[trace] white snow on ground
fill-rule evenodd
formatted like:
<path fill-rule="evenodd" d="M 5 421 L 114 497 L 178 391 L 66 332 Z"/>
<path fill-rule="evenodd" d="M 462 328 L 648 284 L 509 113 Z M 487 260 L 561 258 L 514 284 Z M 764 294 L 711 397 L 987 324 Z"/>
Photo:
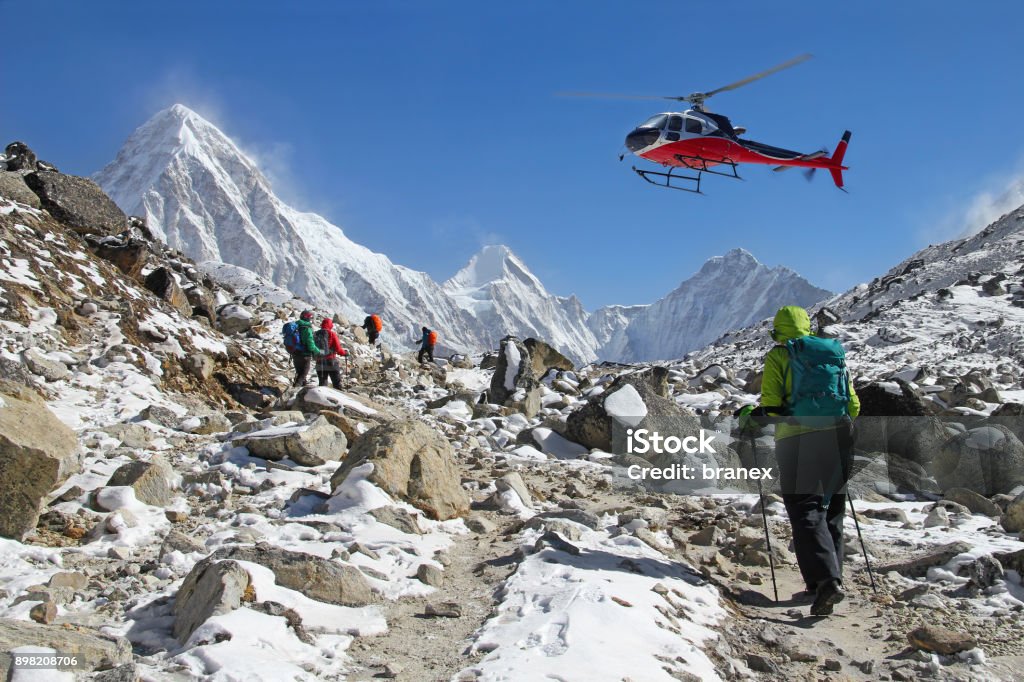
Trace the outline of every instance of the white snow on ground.
<path fill-rule="evenodd" d="M 725 613 L 718 604 L 717 590 L 635 537 L 624 535 L 612 538 L 604 531 L 587 531 L 576 544 L 582 551 L 576 556 L 548 548 L 526 558 L 501 588 L 498 612 L 476 635 L 472 650 L 490 653 L 471 669 L 479 680 L 498 681 L 529 679 L 586 680 L 678 680 L 663 668 L 688 671 L 703 680 L 720 680 L 702 647 L 717 636 L 711 628 Z M 686 619 L 666 618 L 662 611 L 674 612 L 685 611 Z M 531 546 L 540 532 L 523 535 L 524 546 Z"/>
<path fill-rule="evenodd" d="M 357 399 L 341 391 L 327 387 L 315 387 L 306 393 L 305 400 L 311 403 L 321 405 L 327 408 L 342 411 L 343 413 L 352 412 L 360 413 L 364 415 L 377 415 L 377 410 L 361 402 Z"/>

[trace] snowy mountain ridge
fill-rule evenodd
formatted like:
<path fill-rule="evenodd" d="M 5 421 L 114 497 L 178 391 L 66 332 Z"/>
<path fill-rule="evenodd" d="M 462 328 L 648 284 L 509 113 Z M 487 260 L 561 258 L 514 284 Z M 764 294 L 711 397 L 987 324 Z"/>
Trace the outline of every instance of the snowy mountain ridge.
<path fill-rule="evenodd" d="M 114 160 L 93 177 L 126 213 L 144 216 L 151 230 L 170 246 L 205 264 L 220 262 L 248 270 L 303 299 L 338 312 L 357 323 L 369 312 L 380 313 L 393 346 L 414 342 L 422 324 L 441 331 L 442 344 L 453 350 L 477 352 L 495 347 L 506 334 L 544 338 L 579 364 L 600 359 L 625 361 L 669 359 L 706 344 L 728 330 L 749 324 L 783 303 L 811 304 L 829 294 L 784 268 L 768 269 L 742 249 L 710 260 L 696 274 L 663 299 L 648 306 L 612 306 L 588 313 L 577 298 L 552 295 L 507 246 L 485 246 L 463 269 L 443 284 L 348 239 L 342 229 L 316 214 L 299 211 L 279 199 L 255 163 L 217 127 L 180 103 L 156 114 L 130 136 Z"/>

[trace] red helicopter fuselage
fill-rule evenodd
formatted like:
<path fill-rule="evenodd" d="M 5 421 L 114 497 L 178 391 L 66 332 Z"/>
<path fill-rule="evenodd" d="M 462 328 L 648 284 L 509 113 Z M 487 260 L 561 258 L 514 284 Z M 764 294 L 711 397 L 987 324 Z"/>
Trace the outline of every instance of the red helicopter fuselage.
<path fill-rule="evenodd" d="M 842 164 L 851 133 L 846 131 L 831 157 L 824 150 L 806 154 L 772 146 L 738 137 L 743 131 L 734 129 L 727 117 L 697 109 L 691 109 L 684 112 L 669 112 L 656 115 L 633 130 L 626 138 L 626 145 L 635 155 L 665 167 L 687 169 L 737 177 L 735 167 L 742 163 L 771 165 L 777 170 L 793 167 L 828 170 L 838 188 L 843 189 L 842 171 L 848 169 Z M 634 169 L 646 180 L 653 182 L 647 175 L 667 177 L 660 173 Z M 731 172 L 726 174 L 716 167 L 728 166 Z"/>

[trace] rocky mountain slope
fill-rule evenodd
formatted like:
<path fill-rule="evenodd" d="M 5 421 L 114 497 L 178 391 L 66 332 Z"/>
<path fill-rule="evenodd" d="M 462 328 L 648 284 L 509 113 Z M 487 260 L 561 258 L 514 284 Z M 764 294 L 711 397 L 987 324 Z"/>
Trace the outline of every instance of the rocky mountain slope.
<path fill-rule="evenodd" d="M 478 352 L 492 347 L 503 335 L 541 336 L 577 362 L 600 360 L 636 361 L 675 357 L 706 344 L 727 330 L 748 324 L 784 302 L 811 304 L 827 294 L 785 268 L 768 269 L 744 251 L 709 260 L 695 276 L 651 306 L 614 307 L 589 314 L 575 297 L 554 296 L 506 246 L 489 246 L 473 257 L 466 267 L 441 286 L 425 274 L 401 266 L 349 240 L 339 228 L 318 215 L 297 211 L 278 198 L 254 162 L 215 126 L 181 104 L 159 113 L 130 136 L 116 158 L 94 178 L 125 211 L 144 217 L 156 236 L 199 262 L 227 263 L 245 268 L 287 290 L 352 319 L 361 319 L 369 311 L 380 312 L 395 343 L 413 343 L 422 324 L 440 330 L 443 343 L 456 350 Z"/>
<path fill-rule="evenodd" d="M 756 399 L 755 331 L 671 363 L 577 367 L 542 340 L 507 338 L 477 365 L 463 358 L 426 363 L 364 344 L 358 328 L 336 319 L 351 354 L 341 389 L 290 385 L 290 367 L 279 338 L 280 323 L 308 305 L 233 269 L 204 271 L 127 218 L 88 180 L 16 165 L 0 176 L 0 481 L 0 652 L 67 652 L 83 657 L 78 669 L 55 674 L 65 680 L 297 679 L 304 680 L 698 679 L 1016 679 L 1024 636 L 1024 494 L 1013 476 L 1024 470 L 1024 430 L 978 422 L 979 415 L 1013 408 L 1019 381 L 989 362 L 993 355 L 980 347 L 940 361 L 957 371 L 971 361 L 991 391 L 962 378 L 963 407 L 924 406 L 948 418 L 927 443 L 943 462 L 999 470 L 998 491 L 945 487 L 914 491 L 877 485 L 906 474 L 897 452 L 861 450 L 853 483 L 865 546 L 848 521 L 845 576 L 850 595 L 828 619 L 810 619 L 796 593 L 799 581 L 782 504 L 770 487 L 761 503 L 751 482 L 634 481 L 627 466 L 666 466 L 679 460 L 628 454 L 616 442 L 616 423 L 684 435 L 713 434 L 715 450 L 680 460 L 739 472 L 752 456 L 770 457 L 772 438 L 734 438 L 731 411 Z M 955 308 L 918 309 L 930 296 L 885 304 L 935 326 L 984 306 L 981 293 L 1012 309 L 1013 295 L 996 293 L 987 274 L 951 286 Z M 863 394 L 887 393 L 906 358 L 866 338 Z M 763 523 L 767 525 L 781 594 L 774 602 Z M 961 319 L 947 343 L 981 339 Z M 943 469 L 922 467 L 916 474 L 934 485 Z M 14 657 L 0 653 L 0 675 L 8 676 Z M 871 557 L 878 593 L 871 589 L 865 558 Z M 1002 247 L 995 239 L 971 243 L 994 252 Z M 32 679 L 33 671 L 16 670 L 12 679 Z"/>

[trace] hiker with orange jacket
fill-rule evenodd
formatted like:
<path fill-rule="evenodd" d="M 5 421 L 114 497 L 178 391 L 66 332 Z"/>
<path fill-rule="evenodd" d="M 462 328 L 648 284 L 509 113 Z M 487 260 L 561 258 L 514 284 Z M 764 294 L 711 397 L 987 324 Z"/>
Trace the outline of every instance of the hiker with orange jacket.
<path fill-rule="evenodd" d="M 326 318 L 322 321 L 320 329 L 314 333 L 314 342 L 323 352 L 316 359 L 316 372 L 320 386 L 326 386 L 329 377 L 335 389 L 340 389 L 341 379 L 341 362 L 340 358 L 348 355 L 347 350 L 342 347 L 338 335 L 333 328 L 333 319 Z"/>
<path fill-rule="evenodd" d="M 437 333 L 424 326 L 422 329 L 421 344 L 417 358 L 421 365 L 424 361 L 424 355 L 428 358 L 430 362 L 434 361 L 433 351 L 437 340 Z"/>
<path fill-rule="evenodd" d="M 377 340 L 382 329 L 382 322 L 380 317 L 374 313 L 365 318 L 362 327 L 366 332 L 368 339 L 369 345 L 376 345 Z"/>

